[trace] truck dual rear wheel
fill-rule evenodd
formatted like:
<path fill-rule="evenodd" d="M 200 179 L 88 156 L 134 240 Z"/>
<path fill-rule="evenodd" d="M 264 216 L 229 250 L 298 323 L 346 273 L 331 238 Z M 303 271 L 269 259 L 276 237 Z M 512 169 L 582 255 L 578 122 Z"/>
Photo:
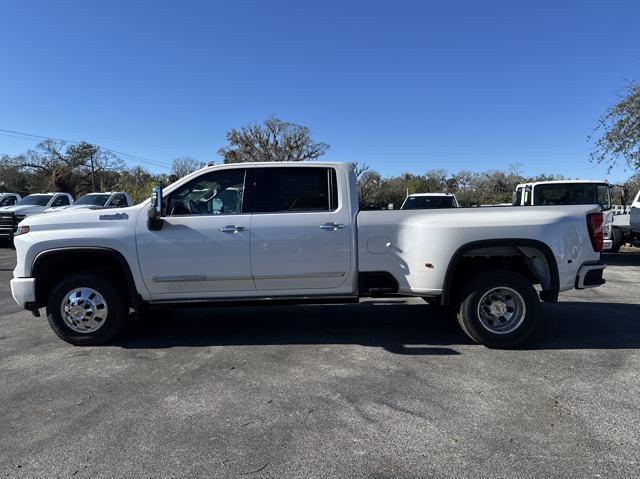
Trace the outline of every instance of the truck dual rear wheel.
<path fill-rule="evenodd" d="M 472 340 L 491 348 L 506 348 L 515 347 L 527 340 L 537 327 L 539 312 L 539 301 L 537 293 L 530 282 L 519 274 L 508 271 L 493 271 L 477 276 L 467 284 L 459 298 L 455 310 L 458 321 L 462 329 Z"/>
<path fill-rule="evenodd" d="M 125 297 L 108 278 L 100 276 L 96 273 L 77 273 L 63 279 L 52 289 L 47 302 L 47 315 L 50 326 L 57 335 L 66 342 L 76 345 L 95 345 L 107 343 L 118 334 L 126 323 L 129 308 Z"/>

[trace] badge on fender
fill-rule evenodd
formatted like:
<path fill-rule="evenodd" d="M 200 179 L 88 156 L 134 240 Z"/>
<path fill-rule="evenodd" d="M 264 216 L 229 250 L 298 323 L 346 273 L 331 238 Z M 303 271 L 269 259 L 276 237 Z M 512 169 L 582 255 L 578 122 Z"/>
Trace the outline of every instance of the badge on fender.
<path fill-rule="evenodd" d="M 102 214 L 99 216 L 99 220 L 104 221 L 110 221 L 127 220 L 129 219 L 129 215 L 125 213 L 118 213 L 114 214 Z"/>

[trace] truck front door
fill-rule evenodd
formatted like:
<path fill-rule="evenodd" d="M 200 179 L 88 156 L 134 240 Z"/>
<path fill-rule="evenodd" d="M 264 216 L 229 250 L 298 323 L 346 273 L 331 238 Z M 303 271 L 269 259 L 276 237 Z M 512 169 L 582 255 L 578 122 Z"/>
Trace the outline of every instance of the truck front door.
<path fill-rule="evenodd" d="M 245 211 L 244 196 L 247 170 L 243 168 L 223 169 L 204 173 L 173 191 L 164 198 L 163 228 L 156 231 L 149 231 L 146 226 L 146 218 L 139 219 L 137 233 L 137 245 L 140 267 L 145 284 L 155 299 L 160 300 L 165 296 L 173 299 L 181 297 L 188 298 L 245 295 L 247 291 L 255 291 L 250 264 L 251 213 Z"/>
<path fill-rule="evenodd" d="M 284 295 L 293 290 L 299 295 L 303 289 L 310 294 L 353 295 L 354 287 L 352 259 L 352 230 L 346 177 L 339 182 L 336 169 L 331 167 L 299 166 L 286 167 L 259 167 L 254 169 L 255 185 L 253 204 L 251 247 L 252 272 L 257 290 L 263 294 Z"/>

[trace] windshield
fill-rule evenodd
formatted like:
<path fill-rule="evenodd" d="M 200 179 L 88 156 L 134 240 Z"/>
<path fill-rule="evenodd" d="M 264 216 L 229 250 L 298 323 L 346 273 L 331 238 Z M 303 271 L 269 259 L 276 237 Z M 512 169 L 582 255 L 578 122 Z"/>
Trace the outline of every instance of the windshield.
<path fill-rule="evenodd" d="M 611 206 L 609 187 L 607 184 L 585 183 L 576 183 L 572 184 L 557 184 L 537 185 L 534 189 L 534 205 L 581 205 L 598 204 L 604 209 L 609 209 Z"/>
<path fill-rule="evenodd" d="M 410 196 L 405 201 L 401 208 L 402 210 L 413 209 L 430 209 L 453 208 L 457 207 L 453 196 L 416 196 L 412 197 Z"/>
<path fill-rule="evenodd" d="M 30 195 L 20 200 L 17 204 L 21 205 L 46 206 L 51 199 L 52 199 L 53 195 Z"/>
<path fill-rule="evenodd" d="M 81 197 L 74 202 L 73 205 L 87 205 L 100 206 L 104 206 L 110 197 L 110 195 L 102 194 L 88 194 Z"/>

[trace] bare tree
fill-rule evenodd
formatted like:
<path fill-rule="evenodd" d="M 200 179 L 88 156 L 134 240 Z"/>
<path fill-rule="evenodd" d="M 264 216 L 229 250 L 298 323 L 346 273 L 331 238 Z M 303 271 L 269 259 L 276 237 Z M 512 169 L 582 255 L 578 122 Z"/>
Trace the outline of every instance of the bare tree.
<path fill-rule="evenodd" d="M 24 154 L 11 157 L 11 165 L 21 170 L 33 171 L 42 181 L 41 187 L 70 193 L 73 195 L 94 191 L 97 185 L 103 185 L 103 179 L 107 174 L 119 171 L 123 168 L 123 162 L 112 153 L 86 142 L 70 145 L 55 140 L 45 140 L 36 146 L 36 150 L 29 150 Z"/>
<path fill-rule="evenodd" d="M 265 121 L 263 125 L 252 125 L 243 127 L 239 130 L 231 129 L 226 136 L 229 144 L 219 149 L 218 153 L 224 158 L 224 163 L 277 161 L 294 161 L 315 160 L 327 152 L 329 148 L 328 144 L 320 142 L 314 142 L 311 138 L 309 128 L 296 124 L 287 122 L 271 117 Z"/>
<path fill-rule="evenodd" d="M 171 166 L 171 174 L 178 179 L 183 177 L 203 167 L 206 164 L 191 157 L 186 156 L 174 159 Z"/>
<path fill-rule="evenodd" d="M 358 180 L 364 173 L 365 173 L 370 170 L 370 166 L 365 163 L 361 164 L 357 162 L 353 162 L 352 164 L 355 175 Z"/>

